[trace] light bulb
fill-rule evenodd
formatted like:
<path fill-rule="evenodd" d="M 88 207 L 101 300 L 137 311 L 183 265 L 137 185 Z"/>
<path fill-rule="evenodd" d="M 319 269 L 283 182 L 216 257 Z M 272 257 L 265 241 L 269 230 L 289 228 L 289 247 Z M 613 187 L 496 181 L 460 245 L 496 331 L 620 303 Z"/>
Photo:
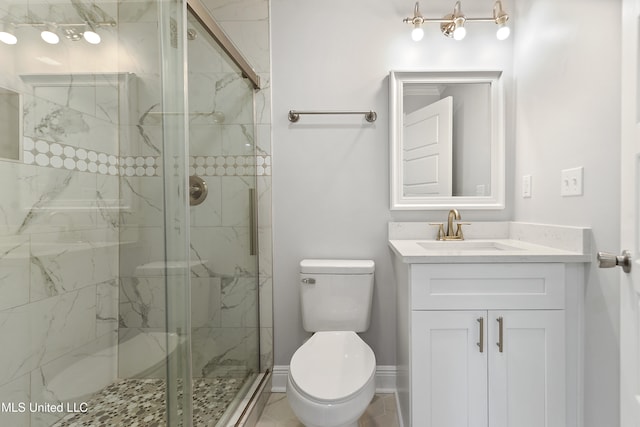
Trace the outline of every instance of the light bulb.
<path fill-rule="evenodd" d="M 496 33 L 496 36 L 498 40 L 506 40 L 510 35 L 510 28 L 505 24 L 501 24 L 498 29 Z"/>
<path fill-rule="evenodd" d="M 13 45 L 17 43 L 17 38 L 12 34 L 8 32 L 4 31 L 0 31 L 0 41 L 4 43 L 9 45 Z"/>
<path fill-rule="evenodd" d="M 99 34 L 91 30 L 87 30 L 83 32 L 83 37 L 88 43 L 93 44 L 98 44 L 101 42 L 101 38 Z"/>
<path fill-rule="evenodd" d="M 416 25 L 414 29 L 413 29 L 411 34 L 412 40 L 417 42 L 418 41 L 422 40 L 424 36 L 424 31 L 422 27 L 417 24 Z"/>
<path fill-rule="evenodd" d="M 58 44 L 60 40 L 59 36 L 55 33 L 55 28 L 54 26 L 49 24 L 46 27 L 41 33 L 41 36 L 42 40 L 49 44 Z"/>
<path fill-rule="evenodd" d="M 493 10 L 493 17 L 495 22 L 498 26 L 496 36 L 498 40 L 505 40 L 509 37 L 510 33 L 510 29 L 506 23 L 509 19 L 509 15 L 504 12 L 501 0 L 496 0 Z"/>
<path fill-rule="evenodd" d="M 459 41 L 464 39 L 466 36 L 466 28 L 463 26 L 457 26 L 454 31 L 453 33 L 453 37 L 454 39 Z"/>

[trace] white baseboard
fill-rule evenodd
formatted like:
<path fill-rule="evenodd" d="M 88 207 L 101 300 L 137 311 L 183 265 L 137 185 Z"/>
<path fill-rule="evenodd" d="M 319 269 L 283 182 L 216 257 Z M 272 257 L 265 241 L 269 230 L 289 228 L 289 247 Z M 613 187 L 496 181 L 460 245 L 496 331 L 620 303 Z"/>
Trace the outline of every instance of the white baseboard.
<path fill-rule="evenodd" d="M 396 393 L 396 376 L 397 370 L 396 366 L 390 365 L 381 365 L 376 367 L 375 381 L 376 383 L 376 393 Z M 282 393 L 286 392 L 287 379 L 289 367 L 288 365 L 277 365 L 273 367 L 272 374 L 272 387 L 271 391 L 275 393 Z"/>
<path fill-rule="evenodd" d="M 274 365 L 272 372 L 272 387 L 271 391 L 275 393 L 282 393 L 286 392 L 287 379 L 289 366 L 287 365 Z"/>

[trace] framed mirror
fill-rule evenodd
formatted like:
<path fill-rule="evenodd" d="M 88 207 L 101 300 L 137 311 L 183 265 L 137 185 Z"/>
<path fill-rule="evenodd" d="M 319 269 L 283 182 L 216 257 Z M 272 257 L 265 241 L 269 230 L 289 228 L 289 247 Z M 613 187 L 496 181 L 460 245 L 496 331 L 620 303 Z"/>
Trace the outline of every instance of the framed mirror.
<path fill-rule="evenodd" d="M 389 78 L 390 90 L 390 131 L 391 147 L 390 182 L 391 210 L 397 210 L 500 209 L 504 209 L 505 189 L 504 95 L 500 71 L 440 71 L 436 72 L 392 71 Z"/>

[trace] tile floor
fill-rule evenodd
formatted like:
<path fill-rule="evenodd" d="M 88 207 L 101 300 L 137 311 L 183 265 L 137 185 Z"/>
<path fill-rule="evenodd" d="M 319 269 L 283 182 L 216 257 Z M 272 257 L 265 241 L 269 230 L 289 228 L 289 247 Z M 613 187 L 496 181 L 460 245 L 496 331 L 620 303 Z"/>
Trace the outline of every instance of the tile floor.
<path fill-rule="evenodd" d="M 130 426 L 159 427 L 167 425 L 166 420 L 165 381 L 161 379 L 125 379 L 110 385 L 95 395 L 87 401 L 88 413 L 69 414 L 59 421 L 51 427 Z M 214 427 L 242 386 L 242 380 L 234 378 L 194 378 L 193 389 L 193 426 L 198 427 Z M 179 399 L 183 391 L 179 390 Z"/>
<path fill-rule="evenodd" d="M 396 402 L 394 394 L 376 394 L 365 413 L 359 420 L 358 427 L 398 427 Z M 272 393 L 266 406 L 256 426 L 257 427 L 305 427 L 297 419 L 293 413 L 287 401 L 285 393 Z"/>

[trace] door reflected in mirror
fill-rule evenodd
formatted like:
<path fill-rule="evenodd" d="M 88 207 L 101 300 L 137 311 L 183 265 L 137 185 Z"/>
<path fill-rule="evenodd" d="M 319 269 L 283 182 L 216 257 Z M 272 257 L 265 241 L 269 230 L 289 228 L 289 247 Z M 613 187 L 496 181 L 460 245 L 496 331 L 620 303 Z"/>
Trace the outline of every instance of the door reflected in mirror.
<path fill-rule="evenodd" d="M 404 196 L 485 196 L 491 193 L 490 155 L 491 149 L 490 102 L 490 85 L 486 83 L 454 84 L 437 85 L 418 83 L 405 85 L 404 90 L 403 146 Z"/>
<path fill-rule="evenodd" d="M 21 118 L 20 97 L 19 93 L 4 88 L 0 88 L 0 159 L 16 160 L 17 161 L 21 159 Z"/>
<path fill-rule="evenodd" d="M 392 72 L 390 78 L 392 159 L 391 166 L 391 209 L 447 209 L 451 207 L 459 207 L 483 209 L 499 209 L 504 207 L 504 157 L 502 92 L 499 79 L 501 72 Z"/>

